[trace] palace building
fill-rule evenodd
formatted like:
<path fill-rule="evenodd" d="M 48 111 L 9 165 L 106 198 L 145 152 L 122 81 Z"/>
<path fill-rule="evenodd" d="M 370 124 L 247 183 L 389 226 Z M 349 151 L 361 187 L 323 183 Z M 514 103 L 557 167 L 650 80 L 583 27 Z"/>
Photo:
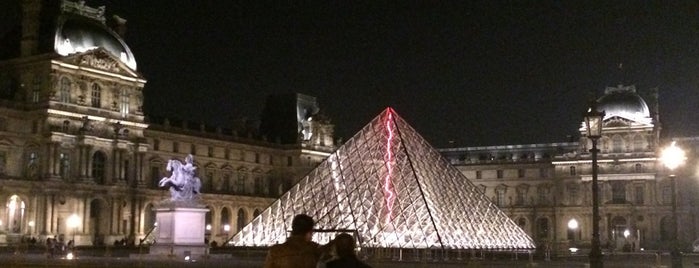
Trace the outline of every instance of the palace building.
<path fill-rule="evenodd" d="M 668 249 L 673 239 L 672 181 L 669 175 L 676 175 L 677 189 L 677 211 L 680 238 L 682 247 L 689 249 L 697 235 L 697 221 L 695 207 L 698 180 L 696 170 L 697 138 L 683 138 L 661 139 L 661 130 L 658 109 L 657 94 L 650 94 L 651 106 L 643 99 L 634 86 L 608 87 L 597 101 L 597 109 L 604 112 L 602 136 L 598 142 L 600 232 L 601 245 L 610 250 Z M 555 143 L 453 148 L 445 148 L 440 150 L 445 157 L 471 180 L 521 227 L 534 238 L 538 245 L 565 252 L 570 248 L 589 248 L 592 235 L 592 177 L 591 146 L 581 113 L 580 140 Z M 662 149 L 670 144 L 670 140 L 677 141 L 688 157 L 685 165 L 672 172 L 664 167 L 659 155 Z"/>
<path fill-rule="evenodd" d="M 334 151 L 333 125 L 321 114 L 315 97 L 298 94 L 270 96 L 261 122 L 236 122 L 230 129 L 166 118 L 146 119 L 142 110 L 145 79 L 138 71 L 137 60 L 120 34 L 126 20 L 116 17 L 111 21 L 106 20 L 104 7 L 88 7 L 84 2 L 27 0 L 21 2 L 22 18 L 13 30 L 0 38 L 0 196 L 0 244 L 16 243 L 24 237 L 34 237 L 42 241 L 49 237 L 75 241 L 77 245 L 109 244 L 124 239 L 137 243 L 153 229 L 155 219 L 152 208 L 156 203 L 169 197 L 168 191 L 157 187 L 158 180 L 168 175 L 165 167 L 167 160 L 193 154 L 202 184 L 202 200 L 210 210 L 206 217 L 208 239 L 221 243 L 250 221 L 318 163 Z"/>

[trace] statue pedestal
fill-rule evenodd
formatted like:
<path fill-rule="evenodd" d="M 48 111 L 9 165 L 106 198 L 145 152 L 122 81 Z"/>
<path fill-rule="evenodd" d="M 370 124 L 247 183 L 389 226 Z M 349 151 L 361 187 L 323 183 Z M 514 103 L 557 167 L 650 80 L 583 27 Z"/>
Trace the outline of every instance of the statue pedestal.
<path fill-rule="evenodd" d="M 193 259 L 199 259 L 206 254 L 207 245 L 205 243 L 205 215 L 209 210 L 204 205 L 188 203 L 174 202 L 168 202 L 154 208 L 158 231 L 155 239 L 156 243 L 150 247 L 149 255 L 156 255 L 179 258 L 184 258 L 188 256 Z"/>

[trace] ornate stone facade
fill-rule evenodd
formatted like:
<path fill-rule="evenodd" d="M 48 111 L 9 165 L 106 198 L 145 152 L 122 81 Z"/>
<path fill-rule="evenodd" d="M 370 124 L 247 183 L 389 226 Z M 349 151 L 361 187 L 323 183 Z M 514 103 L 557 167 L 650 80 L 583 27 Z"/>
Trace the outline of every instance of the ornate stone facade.
<path fill-rule="evenodd" d="M 579 141 L 557 143 L 453 148 L 440 149 L 443 155 L 486 193 L 491 199 L 536 240 L 539 246 L 549 245 L 553 249 L 563 252 L 572 247 L 589 248 L 592 234 L 591 142 L 586 136 L 586 131 L 581 123 Z M 667 249 L 672 239 L 671 207 L 672 195 L 668 171 L 658 159 L 660 150 L 668 144 L 670 139 L 661 140 L 656 101 L 651 111 L 632 85 L 606 88 L 605 95 L 598 100 L 599 109 L 607 111 L 604 121 L 603 136 L 599 139 L 600 223 L 600 236 L 602 245 L 611 250 Z M 686 165 L 678 170 L 678 205 L 680 238 L 684 248 L 689 249 L 698 232 L 695 205 L 697 192 L 696 155 L 698 143 L 696 138 L 673 138 L 688 152 L 689 158 Z"/>
<path fill-rule="evenodd" d="M 298 179 L 333 150 L 332 127 L 329 123 L 314 126 L 320 134 L 325 132 L 324 143 L 309 141 L 290 144 L 282 144 L 265 140 L 251 129 L 228 129 L 199 125 L 193 127 L 185 122 L 170 125 L 169 120 L 147 122 L 142 111 L 143 90 L 146 80 L 134 69 L 135 61 L 131 55 L 120 57 L 102 47 L 62 55 L 55 50 L 59 45 L 44 50 L 33 41 L 23 39 L 22 45 L 31 47 L 12 58 L 0 59 L 0 204 L 0 244 L 19 242 L 22 237 L 35 237 L 40 241 L 56 236 L 67 241 L 75 237 L 76 245 L 109 244 L 125 238 L 136 243 L 152 231 L 155 215 L 152 210 L 154 204 L 169 197 L 167 189 L 158 188 L 157 182 L 167 175 L 165 165 L 169 159 L 179 159 L 188 154 L 196 156 L 197 175 L 202 181 L 202 202 L 212 211 L 206 215 L 207 237 L 221 244 L 255 216 Z M 95 12 L 102 14 L 105 10 L 86 7 L 82 2 L 76 4 L 64 0 L 62 12 L 56 19 L 59 23 L 65 21 L 61 16 L 93 15 L 89 30 L 102 29 L 105 20 L 92 19 Z M 50 31 L 40 30 L 31 11 L 38 9 L 37 5 L 52 3 L 48 1 L 22 1 L 26 16 L 22 22 L 38 27 L 25 27 L 23 36 L 37 38 L 37 33 Z M 121 38 L 110 30 L 99 34 L 113 36 L 115 44 L 124 44 L 123 51 L 131 52 Z M 76 214 L 80 223 L 69 227 L 67 219 Z"/>

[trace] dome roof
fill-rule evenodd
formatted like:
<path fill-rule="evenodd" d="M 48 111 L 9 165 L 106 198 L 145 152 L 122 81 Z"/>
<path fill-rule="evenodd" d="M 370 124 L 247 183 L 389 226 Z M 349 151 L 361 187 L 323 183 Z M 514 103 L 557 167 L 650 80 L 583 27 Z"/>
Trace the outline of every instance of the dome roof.
<path fill-rule="evenodd" d="M 136 71 L 136 62 L 132 52 L 120 36 L 99 21 L 79 16 L 69 15 L 59 19 L 56 29 L 54 47 L 55 52 L 63 56 L 75 53 L 79 53 L 100 47 L 109 52 L 128 66 Z"/>
<path fill-rule="evenodd" d="M 637 121 L 650 123 L 650 111 L 646 102 L 637 94 L 634 86 L 628 86 L 626 87 L 620 86 L 616 88 L 607 88 L 605 91 L 605 95 L 598 99 L 597 110 L 605 112 L 605 119 L 610 118 L 615 116 Z"/>

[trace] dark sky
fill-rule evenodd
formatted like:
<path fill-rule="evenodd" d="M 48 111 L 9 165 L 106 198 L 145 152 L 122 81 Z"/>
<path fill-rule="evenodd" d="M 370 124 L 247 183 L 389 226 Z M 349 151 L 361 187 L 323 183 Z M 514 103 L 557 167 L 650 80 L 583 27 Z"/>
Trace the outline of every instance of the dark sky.
<path fill-rule="evenodd" d="M 337 135 L 348 138 L 387 106 L 392 107 L 436 147 L 446 146 L 451 139 L 458 146 L 493 145 L 566 141 L 566 135 L 576 134 L 585 107 L 592 94 L 602 94 L 604 87 L 634 83 L 643 95 L 653 87 L 659 87 L 661 119 L 669 135 L 699 135 L 699 7 L 695 1 L 485 1 L 474 3 L 431 1 L 416 5 L 344 1 L 162 1 L 122 0 L 117 1 L 87 1 L 88 5 L 106 4 L 108 14 L 117 13 L 128 20 L 127 42 L 136 56 L 139 70 L 148 80 L 145 90 L 147 114 L 226 124 L 239 116 L 258 118 L 267 95 L 273 93 L 298 92 L 318 97 L 321 108 L 335 122 Z M 616 69 L 623 62 L 623 72 Z"/>

